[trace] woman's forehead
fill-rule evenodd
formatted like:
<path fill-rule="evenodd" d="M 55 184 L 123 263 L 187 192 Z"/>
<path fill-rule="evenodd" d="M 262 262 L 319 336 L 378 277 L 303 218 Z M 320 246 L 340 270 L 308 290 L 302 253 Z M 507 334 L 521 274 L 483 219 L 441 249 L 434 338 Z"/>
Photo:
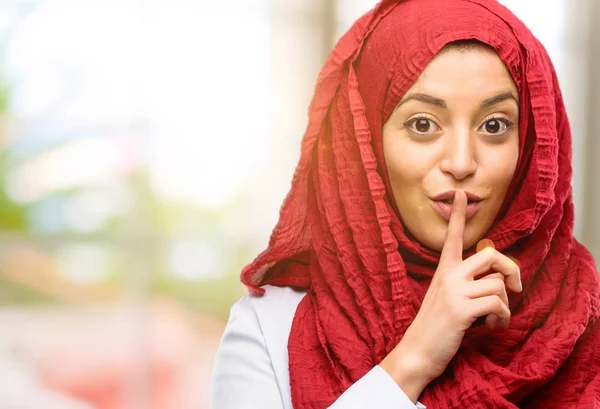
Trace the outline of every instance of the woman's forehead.
<path fill-rule="evenodd" d="M 493 49 L 481 47 L 474 47 L 466 49 L 449 47 L 444 49 L 430 61 L 415 82 L 403 97 L 404 100 L 407 94 L 418 92 L 438 97 L 447 100 L 459 99 L 466 96 L 474 95 L 484 100 L 490 96 L 502 94 L 508 92 L 514 95 L 514 99 L 518 102 L 518 92 L 511 75 L 501 59 Z"/>

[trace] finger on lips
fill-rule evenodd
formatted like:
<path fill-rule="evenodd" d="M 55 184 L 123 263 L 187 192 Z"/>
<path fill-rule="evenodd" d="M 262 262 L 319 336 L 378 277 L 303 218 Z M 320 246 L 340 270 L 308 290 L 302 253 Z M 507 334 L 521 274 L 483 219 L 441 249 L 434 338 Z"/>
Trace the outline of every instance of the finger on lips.
<path fill-rule="evenodd" d="M 454 264 L 462 261 L 463 243 L 463 238 L 466 219 L 467 198 L 463 191 L 456 190 L 452 210 L 452 214 L 449 221 L 445 242 L 441 253 L 440 264 Z"/>

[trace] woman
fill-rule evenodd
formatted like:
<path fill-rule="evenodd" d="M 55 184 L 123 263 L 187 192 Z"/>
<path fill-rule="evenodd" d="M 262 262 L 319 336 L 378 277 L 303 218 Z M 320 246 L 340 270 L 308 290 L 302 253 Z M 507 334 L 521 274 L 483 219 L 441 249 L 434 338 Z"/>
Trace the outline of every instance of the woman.
<path fill-rule="evenodd" d="M 413 408 L 600 408 L 600 281 L 592 256 L 573 238 L 573 210 L 571 186 L 571 135 L 555 73 L 543 47 L 514 15 L 493 0 L 388 0 L 358 20 L 335 47 L 318 80 L 298 168 L 267 250 L 242 271 L 242 280 L 252 292 L 234 306 L 216 361 L 211 398 L 211 408 Z"/>

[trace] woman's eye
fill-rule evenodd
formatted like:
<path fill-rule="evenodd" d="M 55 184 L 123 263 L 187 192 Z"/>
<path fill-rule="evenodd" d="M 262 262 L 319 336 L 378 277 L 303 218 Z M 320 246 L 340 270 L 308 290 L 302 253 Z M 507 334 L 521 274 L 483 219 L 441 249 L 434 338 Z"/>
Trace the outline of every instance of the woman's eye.
<path fill-rule="evenodd" d="M 495 118 L 489 120 L 484 123 L 480 129 L 482 132 L 493 135 L 503 134 L 512 124 L 509 120 L 502 118 Z"/>
<path fill-rule="evenodd" d="M 408 121 L 405 125 L 409 126 L 412 131 L 418 134 L 430 134 L 439 130 L 439 127 L 432 120 L 425 118 L 416 118 Z"/>

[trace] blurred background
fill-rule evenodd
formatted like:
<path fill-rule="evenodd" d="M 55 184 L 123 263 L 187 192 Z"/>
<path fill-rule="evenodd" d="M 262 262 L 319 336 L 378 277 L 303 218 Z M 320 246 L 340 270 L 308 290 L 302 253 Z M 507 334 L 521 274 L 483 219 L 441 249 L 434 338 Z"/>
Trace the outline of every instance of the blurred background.
<path fill-rule="evenodd" d="M 376 4 L 371 0 L 1 0 L 0 5 L 0 409 L 207 409 L 211 365 L 231 306 L 246 291 L 238 281 L 239 270 L 264 248 L 291 180 L 316 76 L 333 44 L 357 17 Z M 600 27 L 590 23 L 600 18 L 600 3 L 595 0 L 503 0 L 545 44 L 558 71 L 574 137 L 574 193 L 576 204 L 576 235 L 599 259 L 600 239 L 600 134 L 594 122 L 600 110 Z"/>

